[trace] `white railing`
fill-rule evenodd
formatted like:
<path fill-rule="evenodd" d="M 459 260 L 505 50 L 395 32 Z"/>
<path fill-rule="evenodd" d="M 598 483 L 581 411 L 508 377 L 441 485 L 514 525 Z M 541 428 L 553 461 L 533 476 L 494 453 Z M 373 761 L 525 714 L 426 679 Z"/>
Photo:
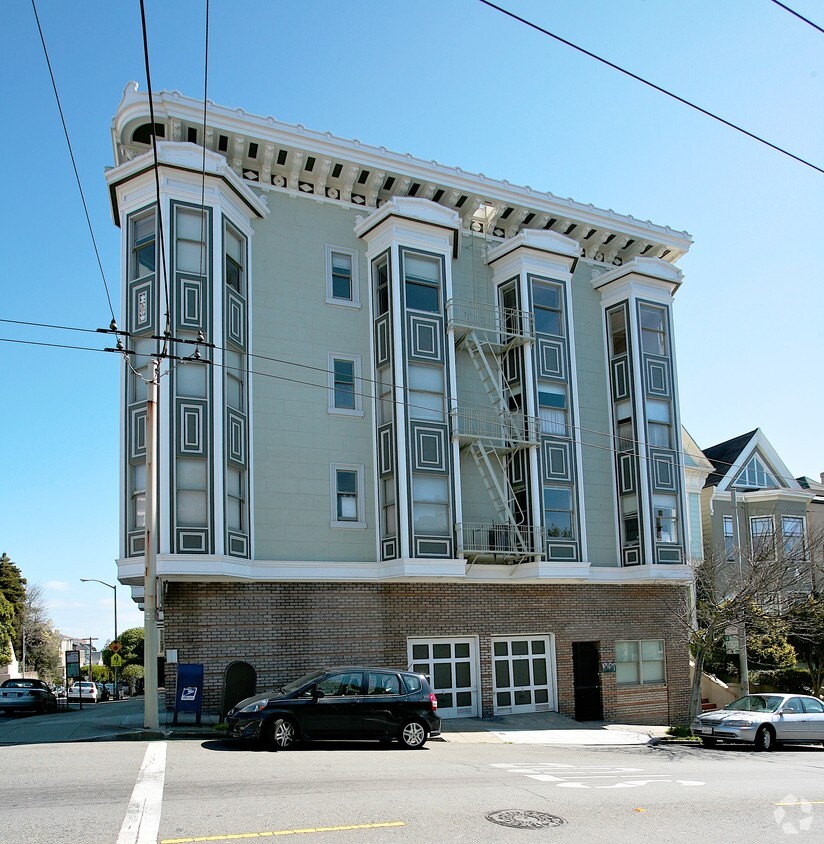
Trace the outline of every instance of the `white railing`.
<path fill-rule="evenodd" d="M 514 444 L 538 444 L 540 437 L 540 419 L 522 414 L 507 412 L 499 412 L 493 409 L 457 407 L 451 411 L 453 433 L 463 438 L 482 439 L 501 443 L 510 446 Z"/>
<path fill-rule="evenodd" d="M 532 527 L 525 525 L 518 526 L 507 524 L 484 522 L 464 522 L 456 525 L 459 552 L 471 556 L 477 556 L 494 559 L 499 558 L 506 558 L 510 559 L 527 556 L 533 556 L 540 553 L 536 532 Z"/>
<path fill-rule="evenodd" d="M 447 302 L 447 317 L 450 326 L 476 330 L 496 335 L 499 342 L 506 343 L 515 338 L 531 339 L 534 334 L 534 320 L 532 312 L 510 308 L 501 308 L 494 305 L 475 302 L 471 300 L 453 299 Z"/>

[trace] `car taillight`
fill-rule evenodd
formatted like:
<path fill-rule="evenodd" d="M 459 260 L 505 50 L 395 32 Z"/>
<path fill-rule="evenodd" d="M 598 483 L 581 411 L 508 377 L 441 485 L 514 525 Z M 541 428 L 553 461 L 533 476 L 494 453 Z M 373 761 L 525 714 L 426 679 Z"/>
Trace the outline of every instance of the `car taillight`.
<path fill-rule="evenodd" d="M 434 693 L 430 692 L 429 696 L 431 708 L 433 712 L 437 711 L 438 703 L 436 695 Z"/>

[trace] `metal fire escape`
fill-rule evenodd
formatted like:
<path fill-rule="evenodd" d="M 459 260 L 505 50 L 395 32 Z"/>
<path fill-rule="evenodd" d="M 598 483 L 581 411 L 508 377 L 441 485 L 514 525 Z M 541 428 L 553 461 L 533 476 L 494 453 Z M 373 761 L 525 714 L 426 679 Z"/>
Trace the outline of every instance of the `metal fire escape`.
<path fill-rule="evenodd" d="M 493 505 L 495 516 L 493 522 L 464 522 L 457 525 L 458 553 L 471 561 L 517 563 L 540 554 L 540 533 L 517 507 L 515 490 L 512 483 L 510 465 L 516 453 L 538 445 L 540 427 L 538 418 L 526 416 L 521 408 L 523 399 L 512 390 L 505 374 L 505 362 L 513 353 L 522 354 L 521 348 L 533 338 L 533 317 L 531 312 L 480 304 L 464 300 L 450 300 L 447 304 L 448 324 L 454 338 L 456 353 L 465 350 L 483 385 L 489 406 L 462 406 L 459 395 L 457 407 L 452 410 L 452 431 L 462 452 L 467 452 L 472 456 Z"/>

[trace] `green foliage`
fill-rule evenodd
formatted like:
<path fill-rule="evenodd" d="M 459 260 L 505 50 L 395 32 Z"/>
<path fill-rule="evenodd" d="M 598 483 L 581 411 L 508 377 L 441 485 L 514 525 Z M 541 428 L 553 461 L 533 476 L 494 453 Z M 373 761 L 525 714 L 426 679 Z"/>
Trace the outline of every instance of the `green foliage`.
<path fill-rule="evenodd" d="M 824 598 L 811 596 L 807 600 L 793 606 L 788 616 L 789 640 L 794 646 L 801 661 L 806 664 L 810 671 L 812 688 L 815 694 L 820 695 L 824 689 Z"/>
<path fill-rule="evenodd" d="M 113 679 L 113 675 L 111 669 L 104 665 L 93 664 L 91 667 L 91 680 L 94 682 L 99 682 L 104 683 L 109 682 Z M 81 679 L 88 680 L 89 678 L 89 666 L 86 665 L 81 667 L 80 671 Z"/>
<path fill-rule="evenodd" d="M 25 613 L 26 579 L 22 577 L 20 569 L 3 553 L 0 557 L 0 593 L 13 607 L 13 617 L 11 623 L 13 644 L 17 654 L 21 654 L 22 644 L 22 624 Z"/>
<path fill-rule="evenodd" d="M 119 640 L 121 644 L 120 654 L 123 659 L 123 667 L 134 664 L 143 666 L 144 660 L 144 629 L 140 627 L 135 627 L 126 630 L 119 634 Z M 106 664 L 110 664 L 111 652 L 107 647 L 104 651 L 104 660 Z"/>
<path fill-rule="evenodd" d="M 787 693 L 812 694 L 812 679 L 809 671 L 801 668 L 785 668 L 772 670 L 754 671 L 750 673 L 750 682 L 751 688 L 756 686 L 762 691 L 775 691 Z"/>
<path fill-rule="evenodd" d="M 674 725 L 669 727 L 666 731 L 667 735 L 677 738 L 692 738 L 693 736 L 692 732 L 689 726 L 681 725 Z"/>
<path fill-rule="evenodd" d="M 8 665 L 12 661 L 11 642 L 13 635 L 13 628 L 12 624 L 14 616 L 14 606 L 0 593 L 0 666 Z"/>
<path fill-rule="evenodd" d="M 133 691 L 137 680 L 144 678 L 144 669 L 142 665 L 134 664 L 135 663 L 126 665 L 119 671 L 119 679 L 129 684 L 131 690 Z"/>

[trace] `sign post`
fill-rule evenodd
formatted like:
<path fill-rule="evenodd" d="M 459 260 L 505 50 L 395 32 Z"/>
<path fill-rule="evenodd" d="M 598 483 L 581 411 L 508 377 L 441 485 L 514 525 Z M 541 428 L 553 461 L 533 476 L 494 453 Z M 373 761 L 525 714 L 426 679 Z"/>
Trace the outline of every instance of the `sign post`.
<path fill-rule="evenodd" d="M 67 685 L 66 692 L 66 705 L 68 710 L 68 679 L 79 680 L 80 674 L 80 652 L 77 650 L 70 650 L 65 652 L 66 672 Z M 82 710 L 82 694 L 79 699 L 80 701 L 80 707 Z"/>

